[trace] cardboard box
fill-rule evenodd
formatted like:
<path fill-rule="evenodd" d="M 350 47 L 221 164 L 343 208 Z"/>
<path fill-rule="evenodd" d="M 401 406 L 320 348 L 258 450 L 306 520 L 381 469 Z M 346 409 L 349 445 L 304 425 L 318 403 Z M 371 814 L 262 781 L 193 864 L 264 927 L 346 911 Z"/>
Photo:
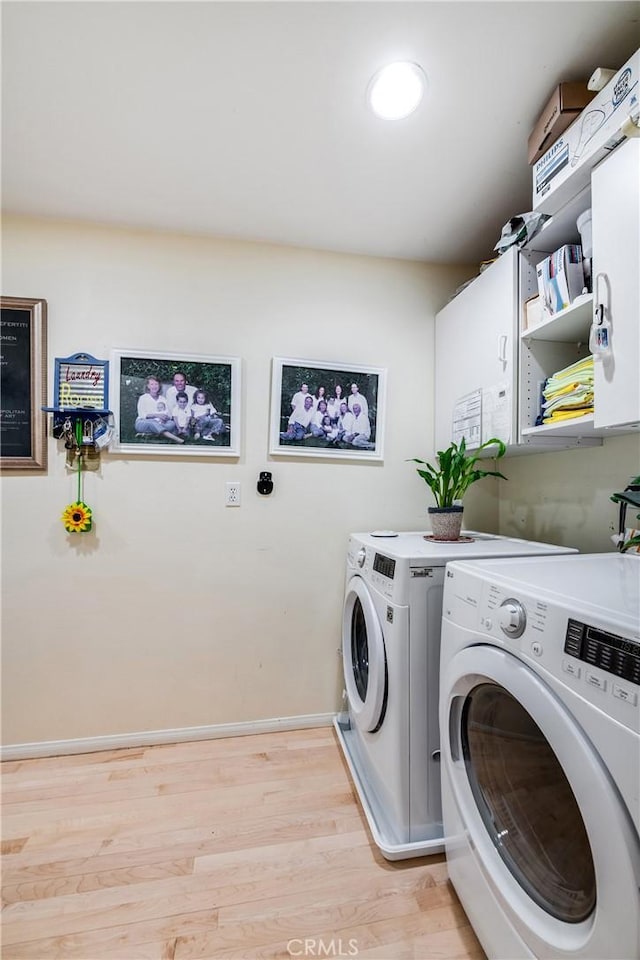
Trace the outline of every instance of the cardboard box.
<path fill-rule="evenodd" d="M 571 124 L 582 110 L 595 96 L 595 91 L 588 90 L 586 80 L 582 82 L 567 82 L 561 83 L 556 87 L 537 120 L 528 140 L 528 161 L 530 165 L 534 164 Z"/>
<path fill-rule="evenodd" d="M 625 139 L 622 127 L 630 118 L 636 119 L 640 112 L 639 94 L 640 54 L 639 49 L 596 96 L 562 135 L 533 166 L 533 211 L 554 215 L 589 183 L 592 167 Z"/>
<path fill-rule="evenodd" d="M 531 329 L 542 323 L 545 318 L 543 311 L 542 301 L 539 294 L 526 301 L 524 305 L 523 330 Z"/>
<path fill-rule="evenodd" d="M 566 244 L 538 264 L 536 269 L 539 294 L 542 306 L 548 315 L 552 315 L 569 306 L 582 292 L 584 285 L 584 275 L 581 246 L 577 244 Z"/>

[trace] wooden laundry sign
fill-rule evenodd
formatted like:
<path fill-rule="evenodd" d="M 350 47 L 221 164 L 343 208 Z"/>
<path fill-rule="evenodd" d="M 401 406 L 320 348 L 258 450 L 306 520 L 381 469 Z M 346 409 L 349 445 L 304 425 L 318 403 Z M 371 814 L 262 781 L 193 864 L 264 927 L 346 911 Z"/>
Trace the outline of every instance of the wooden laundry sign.
<path fill-rule="evenodd" d="M 55 363 L 54 406 L 59 409 L 86 409 L 105 410 L 108 402 L 108 361 L 99 360 L 88 354 L 78 353 L 65 358 L 56 358 Z"/>

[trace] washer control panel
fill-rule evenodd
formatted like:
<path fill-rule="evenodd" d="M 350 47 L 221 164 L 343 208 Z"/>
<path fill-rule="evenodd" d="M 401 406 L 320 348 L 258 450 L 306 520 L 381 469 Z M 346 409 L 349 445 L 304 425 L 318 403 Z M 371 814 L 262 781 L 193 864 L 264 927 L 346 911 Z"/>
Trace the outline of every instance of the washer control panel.
<path fill-rule="evenodd" d="M 373 567 L 374 571 L 389 579 L 393 579 L 395 575 L 395 569 L 396 565 L 395 560 L 376 552 L 374 556 Z"/>

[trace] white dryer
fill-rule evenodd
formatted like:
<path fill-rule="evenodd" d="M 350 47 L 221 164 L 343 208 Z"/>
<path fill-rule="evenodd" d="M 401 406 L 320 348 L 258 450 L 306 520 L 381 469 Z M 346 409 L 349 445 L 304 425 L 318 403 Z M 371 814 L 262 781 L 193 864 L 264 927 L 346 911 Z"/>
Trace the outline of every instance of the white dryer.
<path fill-rule="evenodd" d="M 490 960 L 530 958 L 561 960 L 636 960 L 640 955 L 640 556 L 605 554 L 448 565 L 443 605 L 440 703 L 443 809 L 449 877 Z"/>
<path fill-rule="evenodd" d="M 335 727 L 374 840 L 387 859 L 394 860 L 443 851 L 440 779 L 440 749 L 438 721 L 438 690 L 442 596 L 446 562 L 456 558 L 541 555 L 576 552 L 569 548 L 467 531 L 465 542 L 447 543 L 430 540 L 422 533 L 404 533 L 388 536 L 362 533 L 351 535 L 348 545 L 342 632 L 342 647 L 347 709 L 335 719 Z"/>

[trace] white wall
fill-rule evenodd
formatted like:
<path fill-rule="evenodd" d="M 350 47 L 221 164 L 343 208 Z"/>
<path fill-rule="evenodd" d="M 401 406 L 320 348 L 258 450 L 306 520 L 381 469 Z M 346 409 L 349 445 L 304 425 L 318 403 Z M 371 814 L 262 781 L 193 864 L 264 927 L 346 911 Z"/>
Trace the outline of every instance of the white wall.
<path fill-rule="evenodd" d="M 338 656 L 345 542 L 351 529 L 424 529 L 428 491 L 405 458 L 432 456 L 433 317 L 469 270 L 155 233 L 144 233 L 9 217 L 4 219 L 3 294 L 47 299 L 49 315 L 49 400 L 53 385 L 53 358 L 81 351 L 106 359 L 112 347 L 234 355 L 243 357 L 243 445 L 239 461 L 121 458 L 103 455 L 99 471 L 85 475 L 84 497 L 94 510 L 95 528 L 89 535 L 67 536 L 58 517 L 75 496 L 75 480 L 65 467 L 64 450 L 50 438 L 48 475 L 9 475 L 2 481 L 3 737 L 4 744 L 75 738 L 329 712 L 336 709 L 341 688 Z M 388 405 L 384 464 L 268 459 L 270 358 L 274 355 L 387 367 Z M 498 518 L 497 482 L 486 480 L 466 502 L 466 526 L 496 531 Z M 242 482 L 242 508 L 224 508 L 224 482 L 233 479 Z M 262 499 L 254 489 L 260 470 L 272 470 L 276 491 Z"/>

